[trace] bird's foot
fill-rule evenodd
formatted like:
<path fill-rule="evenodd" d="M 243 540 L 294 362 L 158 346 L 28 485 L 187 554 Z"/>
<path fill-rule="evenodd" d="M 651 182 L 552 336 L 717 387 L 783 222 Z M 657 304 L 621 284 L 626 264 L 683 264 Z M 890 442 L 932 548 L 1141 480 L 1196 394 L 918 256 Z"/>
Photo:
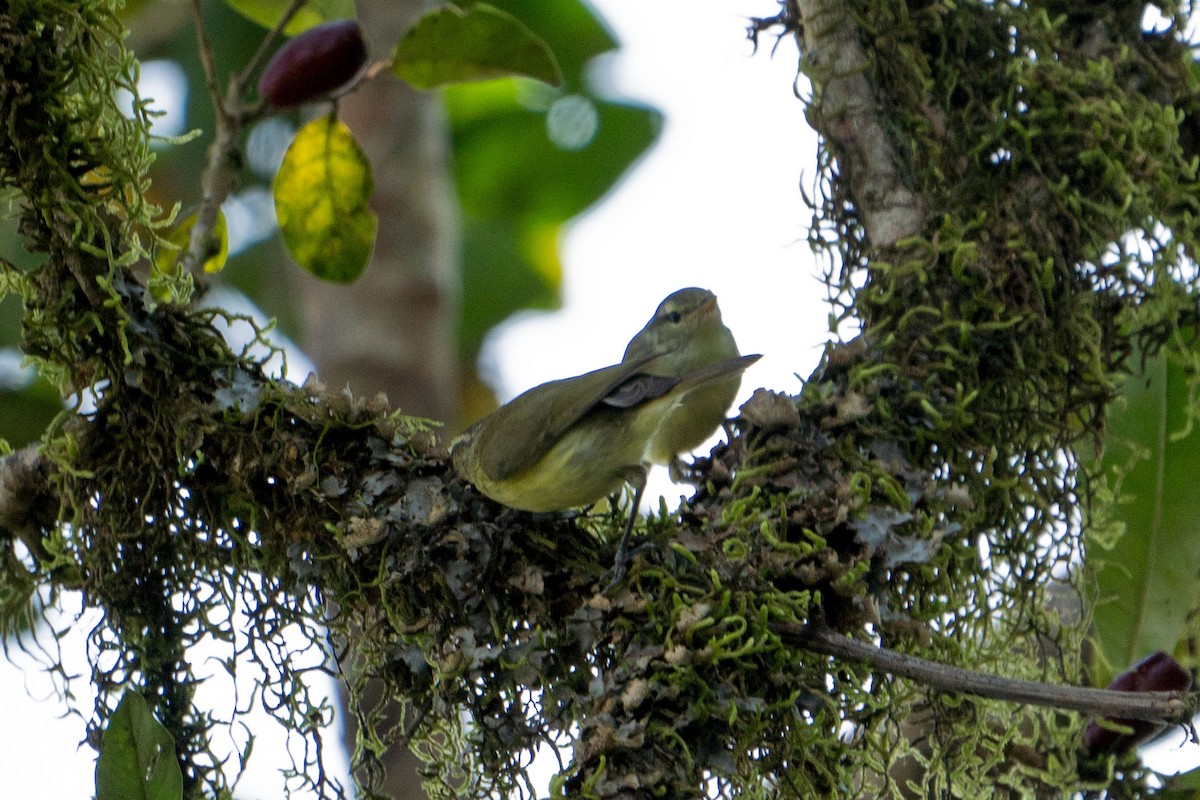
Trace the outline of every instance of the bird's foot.
<path fill-rule="evenodd" d="M 689 464 L 678 457 L 674 457 L 668 464 L 668 473 L 671 480 L 676 483 L 698 486 L 703 480 L 702 473 L 695 462 Z"/>

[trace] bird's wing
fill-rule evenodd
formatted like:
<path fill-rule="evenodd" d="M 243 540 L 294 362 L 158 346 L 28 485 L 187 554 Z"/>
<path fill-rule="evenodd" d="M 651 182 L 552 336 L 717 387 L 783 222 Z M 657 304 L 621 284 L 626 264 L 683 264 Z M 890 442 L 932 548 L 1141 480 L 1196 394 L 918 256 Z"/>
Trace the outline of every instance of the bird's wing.
<path fill-rule="evenodd" d="M 626 409 L 636 406 L 646 401 L 666 394 L 672 388 L 679 383 L 679 378 L 638 373 L 628 377 L 601 399 L 601 403 L 615 408 Z"/>
<path fill-rule="evenodd" d="M 729 359 L 707 365 L 680 377 L 664 376 L 642 373 L 632 374 L 602 398 L 601 403 L 618 408 L 631 408 L 664 395 L 679 387 L 677 394 L 682 397 L 709 382 L 746 369 L 762 357 L 756 354 Z M 646 362 L 655 360 L 658 356 L 651 356 Z"/>
<path fill-rule="evenodd" d="M 503 436 L 506 440 L 502 447 L 488 446 L 490 442 L 480 441 L 481 467 L 492 480 L 503 480 L 518 474 L 536 464 L 565 433 L 607 396 L 616 391 L 650 361 L 652 357 L 622 363 L 574 377 L 539 385 L 518 396 L 495 412 L 478 434 L 489 438 Z"/>
<path fill-rule="evenodd" d="M 479 431 L 480 466 L 491 480 L 503 480 L 519 474 L 535 464 L 576 424 L 587 414 L 600 405 L 616 409 L 629 409 L 663 396 L 681 385 L 679 397 L 712 380 L 743 370 L 761 357 L 757 355 L 744 356 L 712 364 L 680 378 L 650 375 L 639 371 L 660 356 L 652 355 L 562 380 L 549 382 L 530 389 L 496 411 Z M 502 446 L 492 446 L 490 438 L 505 437 Z M 572 383 L 567 392 L 563 384 Z"/>

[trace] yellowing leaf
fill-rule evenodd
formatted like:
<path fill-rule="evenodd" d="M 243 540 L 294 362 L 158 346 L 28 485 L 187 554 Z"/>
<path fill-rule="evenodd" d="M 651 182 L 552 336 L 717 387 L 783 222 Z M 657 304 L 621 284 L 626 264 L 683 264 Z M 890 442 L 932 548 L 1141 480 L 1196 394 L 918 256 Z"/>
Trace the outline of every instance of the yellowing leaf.
<path fill-rule="evenodd" d="M 354 17 L 356 13 L 354 0 L 309 0 L 291 19 L 283 31 L 286 35 L 293 36 L 325 22 Z M 241 15 L 268 29 L 274 28 L 285 11 L 291 4 L 291 0 L 226 0 L 227 4 Z"/>
<path fill-rule="evenodd" d="M 189 246 L 191 233 L 198 219 L 197 213 L 193 212 L 177 224 L 163 240 L 175 247 L 163 247 L 155 254 L 155 267 L 159 272 L 170 273 L 176 268 L 183 254 Z M 223 269 L 228 257 L 229 244 L 225 217 L 222 211 L 218 210 L 217 217 L 205 255 L 203 267 L 205 273 L 216 273 Z"/>
<path fill-rule="evenodd" d="M 488 4 L 478 3 L 464 10 L 448 5 L 428 12 L 407 32 L 396 47 L 392 67 L 394 73 L 417 88 L 428 89 L 460 82 L 477 81 L 516 76 L 532 78 L 557 87 L 563 80 L 558 64 L 548 45 L 515 17 Z"/>
<path fill-rule="evenodd" d="M 377 229 L 377 217 L 368 205 L 373 188 L 373 177 L 365 155 L 347 127 L 332 114 L 312 121 L 300 130 L 289 147 L 275 179 L 273 189 L 277 219 L 285 244 L 298 264 L 319 278 L 339 282 L 351 282 L 361 275 L 370 259 Z"/>

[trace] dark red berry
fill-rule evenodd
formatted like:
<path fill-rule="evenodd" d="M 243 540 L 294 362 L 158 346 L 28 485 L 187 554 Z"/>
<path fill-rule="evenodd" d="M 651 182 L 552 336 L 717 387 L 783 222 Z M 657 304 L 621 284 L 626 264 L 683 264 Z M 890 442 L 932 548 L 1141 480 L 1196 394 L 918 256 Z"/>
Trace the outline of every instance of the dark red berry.
<path fill-rule="evenodd" d="M 1146 739 L 1164 726 L 1160 723 L 1144 720 L 1114 719 L 1114 723 L 1126 726 L 1130 729 L 1128 733 L 1102 726 L 1094 720 L 1089 721 L 1084 736 L 1085 751 L 1091 755 L 1095 755 L 1127 751 Z"/>
<path fill-rule="evenodd" d="M 1165 652 L 1159 651 L 1135 665 L 1134 670 L 1141 675 L 1140 691 L 1188 691 L 1192 684 L 1192 674 Z"/>
<path fill-rule="evenodd" d="M 355 77 L 367 60 L 367 51 L 361 28 L 356 20 L 340 20 L 314 27 L 286 42 L 272 58 L 259 79 L 258 88 L 261 95 L 274 106 L 282 108 L 294 106 L 328 95 Z"/>
<path fill-rule="evenodd" d="M 1159 651 L 1137 663 L 1129 670 L 1115 677 L 1109 686 L 1109 690 L 1135 692 L 1166 691 L 1187 691 L 1192 686 L 1192 675 L 1168 654 Z M 1130 733 L 1124 733 L 1102 726 L 1094 720 L 1089 722 L 1084 735 L 1084 745 L 1086 752 L 1093 755 L 1127 751 L 1148 738 L 1164 726 L 1160 723 L 1145 720 L 1125 719 L 1115 719 L 1111 722 L 1130 728 Z"/>

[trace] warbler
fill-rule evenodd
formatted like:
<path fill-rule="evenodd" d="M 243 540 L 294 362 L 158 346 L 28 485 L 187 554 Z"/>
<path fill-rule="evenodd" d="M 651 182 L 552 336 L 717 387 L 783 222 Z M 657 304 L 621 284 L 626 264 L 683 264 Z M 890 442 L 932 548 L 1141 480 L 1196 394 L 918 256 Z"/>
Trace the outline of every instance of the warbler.
<path fill-rule="evenodd" d="M 653 317 L 630 342 L 621 363 L 569 378 L 547 382 L 523 393 L 467 429 L 451 443 L 451 458 L 457 472 L 490 498 L 507 506 L 530 511 L 551 511 L 589 505 L 629 484 L 635 490 L 630 516 L 617 551 L 615 574 L 611 587 L 624 573 L 628 540 L 645 485 L 648 466 L 653 463 L 673 463 L 678 454 L 695 447 L 715 431 L 739 388 L 742 372 L 761 356 L 739 356 L 732 335 L 722 322 L 714 294 L 704 289 L 683 289 L 664 299 Z"/>
<path fill-rule="evenodd" d="M 695 392 L 739 374 L 759 357 L 751 356 L 711 364 L 681 377 L 652 375 L 644 368 L 658 357 L 648 356 L 561 380 L 547 382 L 525 392 L 468 428 L 451 443 L 451 458 L 457 471 L 487 496 L 507 506 L 530 511 L 552 511 L 592 504 L 628 483 L 637 490 L 645 485 L 647 447 L 664 421 Z"/>
<path fill-rule="evenodd" d="M 653 316 L 628 344 L 622 361 L 637 361 L 653 355 L 659 356 L 645 367 L 650 374 L 679 377 L 711 364 L 738 358 L 739 351 L 732 333 L 723 323 L 716 296 L 706 289 L 691 287 L 675 291 L 660 303 Z M 691 451 L 712 435 L 723 421 L 740 387 L 741 373 L 735 372 L 714 380 L 689 393 L 685 402 L 676 406 L 651 439 L 646 455 L 650 463 L 667 465 L 672 479 L 679 482 L 687 471 L 678 455 Z"/>

